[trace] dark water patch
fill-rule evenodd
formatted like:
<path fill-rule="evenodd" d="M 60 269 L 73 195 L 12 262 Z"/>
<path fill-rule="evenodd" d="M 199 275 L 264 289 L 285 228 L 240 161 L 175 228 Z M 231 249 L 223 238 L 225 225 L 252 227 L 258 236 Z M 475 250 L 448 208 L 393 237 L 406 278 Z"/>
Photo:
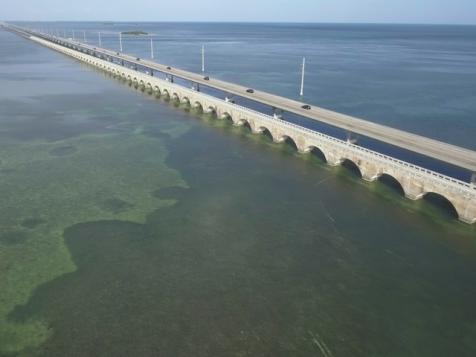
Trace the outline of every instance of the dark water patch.
<path fill-rule="evenodd" d="M 143 129 L 142 133 L 143 135 L 159 139 L 165 141 L 170 139 L 171 138 L 170 134 L 163 131 L 163 128 L 159 127 L 149 126 Z"/>
<path fill-rule="evenodd" d="M 25 219 L 21 222 L 21 226 L 29 229 L 33 229 L 47 222 L 43 219 L 39 218 L 27 218 L 29 219 Z"/>
<path fill-rule="evenodd" d="M 152 194 L 153 196 L 160 199 L 175 199 L 179 200 L 186 194 L 188 190 L 187 188 L 179 187 L 165 187 L 167 188 L 163 188 L 153 191 Z"/>
<path fill-rule="evenodd" d="M 352 187 L 348 188 L 332 180 L 315 185 L 329 178 L 317 168 L 313 171 L 304 161 L 252 142 L 245 146 L 240 138 L 204 125 L 181 138 L 170 141 L 168 164 L 180 170 L 191 189 L 173 187 L 153 192 L 160 198 L 180 198 L 176 205 L 159 210 L 150 215 L 144 225 L 113 221 L 78 224 L 65 230 L 65 240 L 78 270 L 39 287 L 27 305 L 17 309 L 10 317 L 14 322 L 36 317 L 46 321 L 53 328 L 53 336 L 37 351 L 40 356 L 140 355 L 193 356 L 251 355 L 264 356 L 317 355 L 314 338 L 325 343 L 335 356 L 396 356 L 411 353 L 423 357 L 445 356 L 452 353 L 469 357 L 476 347 L 470 318 L 464 316 L 474 301 L 475 288 L 466 284 L 474 278 L 474 266 L 429 240 L 421 239 L 421 229 L 411 229 L 400 221 L 390 220 L 394 208 Z M 444 334 L 450 327 L 459 333 L 449 336 Z"/>
<path fill-rule="evenodd" d="M 117 198 L 112 198 L 101 202 L 99 205 L 101 208 L 105 210 L 116 214 L 119 213 L 127 211 L 133 208 L 135 206 L 134 205 L 124 200 Z"/>
<path fill-rule="evenodd" d="M 0 175 L 7 175 L 15 173 L 15 171 L 17 170 L 13 169 L 0 168 Z"/>
<path fill-rule="evenodd" d="M 28 236 L 25 232 L 21 231 L 5 231 L 7 232 L 0 233 L 0 244 L 1 244 L 9 246 L 21 244 L 27 241 L 28 237 Z"/>
<path fill-rule="evenodd" d="M 60 146 L 49 151 L 50 155 L 55 156 L 66 156 L 74 154 L 76 151 L 77 153 L 77 149 L 75 146 L 71 145 L 67 145 L 63 146 Z"/>
<path fill-rule="evenodd" d="M 476 347 L 470 318 L 466 314 L 476 295 L 475 288 L 466 284 L 474 278 L 474 264 L 462 260 L 446 248 L 434 243 L 430 238 L 440 233 L 431 230 L 426 241 L 419 236 L 429 227 L 412 228 L 394 216 L 394 207 L 350 185 L 342 185 L 318 168 L 312 170 L 306 162 L 251 141 L 245 146 L 239 136 L 205 125 L 197 126 L 194 131 L 170 142 L 168 164 L 181 172 L 191 189 L 172 188 L 152 192 L 160 198 L 180 198 L 176 205 L 159 210 L 150 215 L 144 225 L 113 221 L 78 224 L 65 231 L 65 240 L 78 270 L 41 286 L 27 304 L 9 317 L 16 322 L 35 317 L 47 321 L 54 334 L 38 351 L 39 356 L 141 355 L 194 356 L 252 355 L 263 356 L 317 355 L 314 336 L 325 343 L 335 356 L 395 356 L 412 353 L 423 357 L 445 356 L 453 353 L 469 357 Z M 444 332 L 450 328 L 459 332 L 448 336 Z"/>

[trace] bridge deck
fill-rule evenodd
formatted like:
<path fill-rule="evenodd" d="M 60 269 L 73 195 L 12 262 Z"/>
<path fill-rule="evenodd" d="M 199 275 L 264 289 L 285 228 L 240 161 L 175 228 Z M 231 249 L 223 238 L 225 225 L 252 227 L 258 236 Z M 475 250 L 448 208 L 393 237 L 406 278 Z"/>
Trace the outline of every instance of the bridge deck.
<path fill-rule="evenodd" d="M 257 90 L 252 93 L 247 92 L 248 87 L 212 78 L 205 80 L 203 75 L 176 68 L 167 69 L 168 66 L 144 59 L 137 60 L 137 58 L 123 53 L 119 55 L 114 51 L 66 39 L 60 39 L 65 42 L 86 48 L 90 50 L 123 60 L 193 82 L 239 96 L 296 114 L 300 116 L 321 122 L 358 134 L 445 162 L 468 170 L 476 173 L 476 155 L 475 151 L 390 127 L 322 108 L 312 105 L 310 110 L 302 109 L 304 103 L 280 96 Z"/>

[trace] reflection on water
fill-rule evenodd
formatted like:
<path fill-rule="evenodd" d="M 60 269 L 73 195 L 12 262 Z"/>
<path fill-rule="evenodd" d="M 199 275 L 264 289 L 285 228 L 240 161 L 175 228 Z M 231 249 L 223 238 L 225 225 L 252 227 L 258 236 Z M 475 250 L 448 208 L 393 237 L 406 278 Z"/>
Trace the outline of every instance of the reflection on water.
<path fill-rule="evenodd" d="M 31 54 L 38 59 L 29 63 L 40 74 L 56 69 L 62 84 L 28 78 L 30 90 L 2 99 L 0 111 L 0 355 L 83 356 L 99 355 L 230 356 L 473 356 L 476 352 L 476 324 L 473 307 L 476 294 L 475 228 L 447 218 L 448 211 L 433 202 L 404 200 L 398 184 L 385 177 L 373 184 L 364 183 L 349 166 L 331 168 L 317 154 L 301 155 L 290 144 L 275 144 L 265 135 L 252 135 L 247 127 L 234 127 L 227 122 L 154 97 L 60 55 L 0 32 L 2 47 L 19 50 L 9 61 Z"/>

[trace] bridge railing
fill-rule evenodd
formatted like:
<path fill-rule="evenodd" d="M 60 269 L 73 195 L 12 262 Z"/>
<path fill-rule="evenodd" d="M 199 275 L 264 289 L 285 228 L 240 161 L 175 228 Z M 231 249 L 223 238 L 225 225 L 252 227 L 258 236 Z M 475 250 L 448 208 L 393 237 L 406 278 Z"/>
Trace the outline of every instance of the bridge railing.
<path fill-rule="evenodd" d="M 463 190 L 472 196 L 476 196 L 476 186 L 422 167 L 407 162 L 351 143 L 290 122 L 285 120 L 268 115 L 250 108 L 245 107 L 235 103 L 231 103 L 219 98 L 200 92 L 191 89 L 139 71 L 126 68 L 118 64 L 109 62 L 87 54 L 80 52 L 83 56 L 90 56 L 99 61 L 103 61 L 107 63 L 111 66 L 116 66 L 122 70 L 136 74 L 139 73 L 145 76 L 150 80 L 155 81 L 159 81 L 168 86 L 182 92 L 186 92 L 193 95 L 197 95 L 211 102 L 217 102 L 222 107 L 227 107 L 234 111 L 242 111 L 245 116 L 250 114 L 263 120 L 277 124 L 282 127 L 288 128 L 299 132 L 308 139 L 312 140 L 319 139 L 327 144 L 336 146 L 341 150 L 354 153 L 357 152 L 362 155 L 368 160 L 380 162 L 385 165 L 390 165 L 399 170 L 403 169 L 414 176 L 423 177 L 439 185 L 443 185 L 448 188 L 456 189 L 459 191 Z M 101 53 L 101 49 L 95 49 L 95 51 Z M 152 69 L 145 65 L 145 68 Z M 70 41 L 63 41 L 70 43 Z M 40 39 L 42 41 L 47 41 Z"/>

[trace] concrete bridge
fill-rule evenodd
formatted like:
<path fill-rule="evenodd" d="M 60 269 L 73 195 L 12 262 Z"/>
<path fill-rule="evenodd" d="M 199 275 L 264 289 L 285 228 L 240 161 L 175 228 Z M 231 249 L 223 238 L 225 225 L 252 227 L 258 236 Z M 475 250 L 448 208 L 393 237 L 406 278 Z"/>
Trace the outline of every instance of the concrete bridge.
<path fill-rule="evenodd" d="M 211 112 L 216 114 L 218 118 L 227 118 L 237 125 L 249 125 L 253 133 L 259 134 L 267 131 L 275 142 L 292 141 L 300 153 L 308 153 L 312 151 L 320 151 L 328 164 L 335 166 L 347 161 L 354 163 L 365 181 L 372 182 L 385 175 L 393 177 L 400 185 L 406 197 L 412 200 L 417 200 L 432 192 L 447 199 L 454 207 L 459 219 L 464 223 L 472 224 L 476 222 L 476 185 L 472 183 L 467 183 L 379 153 L 356 145 L 286 121 L 276 117 L 270 116 L 216 97 L 202 93 L 193 88 L 188 88 L 171 82 L 168 78 L 162 79 L 154 75 L 141 72 L 93 55 L 93 50 L 89 53 L 80 52 L 74 43 L 59 39 L 44 39 L 27 33 L 26 37 L 38 43 L 130 81 L 142 87 L 151 92 L 188 104 L 193 107 L 201 108 L 205 112 Z"/>

